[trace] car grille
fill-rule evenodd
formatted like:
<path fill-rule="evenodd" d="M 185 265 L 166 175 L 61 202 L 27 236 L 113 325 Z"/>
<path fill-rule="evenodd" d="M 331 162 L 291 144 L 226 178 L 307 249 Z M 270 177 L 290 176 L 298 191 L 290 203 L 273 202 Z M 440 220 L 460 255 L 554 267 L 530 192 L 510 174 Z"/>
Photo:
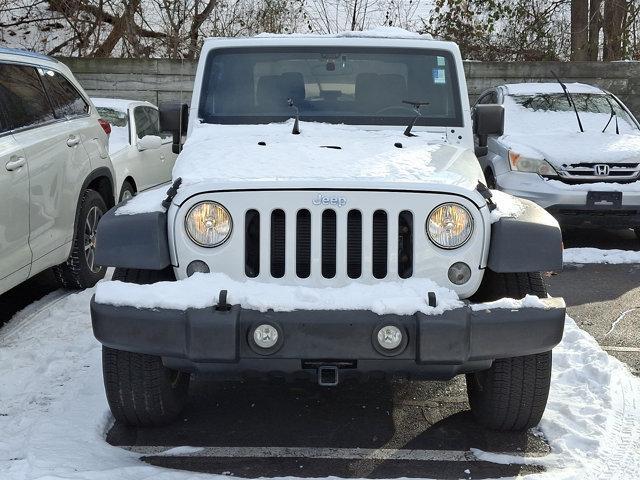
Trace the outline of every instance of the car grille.
<path fill-rule="evenodd" d="M 276 208 L 269 213 L 262 213 L 256 209 L 249 209 L 245 215 L 244 249 L 245 275 L 251 279 L 260 275 L 260 251 L 269 253 L 269 261 L 261 264 L 269 266 L 269 275 L 274 278 L 283 278 L 287 263 L 286 252 L 295 252 L 295 273 L 298 278 L 308 278 L 312 276 L 321 276 L 328 279 L 335 277 L 338 272 L 343 272 L 351 279 L 360 278 L 367 269 L 375 279 L 387 278 L 391 258 L 397 266 L 397 275 L 401 278 L 410 278 L 413 272 L 413 214 L 409 211 L 401 211 L 396 218 L 390 218 L 385 210 L 374 210 L 366 220 L 360 210 L 342 210 L 326 209 L 316 215 L 305 209 L 291 212 Z M 363 240 L 369 245 L 370 238 L 370 262 L 363 258 Z M 295 249 L 286 249 L 286 238 L 295 239 Z M 318 250 L 319 258 L 314 272 L 313 251 Z M 287 228 L 294 228 L 296 233 L 287 235 Z M 260 215 L 270 215 L 267 223 Z M 268 239 L 268 248 L 264 248 L 264 239 Z M 390 242 L 389 238 L 398 238 L 397 242 Z M 313 220 L 319 221 L 319 225 L 313 226 Z M 261 227 L 267 227 L 270 231 L 261 231 Z M 287 215 L 293 216 L 295 220 L 287 219 Z"/>
<path fill-rule="evenodd" d="M 626 183 L 635 181 L 640 178 L 640 163 L 626 163 L 608 163 L 604 164 L 584 163 L 578 163 L 564 166 L 558 171 L 560 180 L 566 183 L 573 184 L 595 182 L 615 182 Z M 597 174 L 597 167 L 600 165 L 605 166 L 609 171 L 605 174 Z"/>

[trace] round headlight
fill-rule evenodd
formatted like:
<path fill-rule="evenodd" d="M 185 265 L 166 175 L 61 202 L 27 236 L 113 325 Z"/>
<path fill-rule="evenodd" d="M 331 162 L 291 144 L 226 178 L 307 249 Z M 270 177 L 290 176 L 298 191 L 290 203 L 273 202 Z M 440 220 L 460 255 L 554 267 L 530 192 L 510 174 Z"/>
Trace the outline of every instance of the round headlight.
<path fill-rule="evenodd" d="M 468 241 L 473 231 L 473 220 L 468 210 L 461 205 L 454 203 L 445 203 L 435 208 L 430 214 L 427 221 L 427 234 L 430 240 L 439 247 L 446 249 L 451 249 L 459 247 Z"/>
<path fill-rule="evenodd" d="M 228 211 L 221 204 L 214 202 L 207 201 L 196 204 L 192 207 L 187 214 L 185 220 L 185 227 L 188 234 L 192 241 L 200 246 L 207 247 L 213 247 L 218 246 L 225 242 L 230 236 L 232 229 L 232 218 Z"/>

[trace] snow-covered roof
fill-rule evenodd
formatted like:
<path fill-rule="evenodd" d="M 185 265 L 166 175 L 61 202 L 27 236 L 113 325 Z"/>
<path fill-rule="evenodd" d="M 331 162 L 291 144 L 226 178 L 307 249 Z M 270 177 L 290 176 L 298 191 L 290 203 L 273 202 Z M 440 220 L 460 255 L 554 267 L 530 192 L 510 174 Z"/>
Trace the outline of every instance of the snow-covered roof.
<path fill-rule="evenodd" d="M 539 83 L 529 83 L 507 84 L 505 86 L 509 95 L 525 95 L 546 94 L 563 93 L 561 85 L 557 82 L 550 82 L 548 83 L 543 82 Z M 600 88 L 586 84 L 580 83 L 566 83 L 565 85 L 570 93 L 585 93 L 600 94 L 604 93 Z"/>
<path fill-rule="evenodd" d="M 126 99 L 105 98 L 101 97 L 91 97 L 91 100 L 96 107 L 110 108 L 124 112 L 127 112 L 130 107 L 138 105 L 145 105 L 154 106 L 149 102 Z"/>
<path fill-rule="evenodd" d="M 368 40 L 377 46 L 386 45 L 380 42 L 411 42 L 418 41 L 436 44 L 440 46 L 456 44 L 446 41 L 436 40 L 430 35 L 413 32 L 395 27 L 378 27 L 378 28 L 362 31 L 348 31 L 332 34 L 295 33 L 287 34 L 277 34 L 263 33 L 250 37 L 213 37 L 205 39 L 205 47 L 225 45 L 241 45 L 264 46 L 266 41 L 271 41 L 278 44 L 284 43 L 291 44 L 304 44 L 311 43 L 315 45 L 341 45 L 355 41 L 359 43 Z M 419 46 L 428 46 L 422 44 Z"/>

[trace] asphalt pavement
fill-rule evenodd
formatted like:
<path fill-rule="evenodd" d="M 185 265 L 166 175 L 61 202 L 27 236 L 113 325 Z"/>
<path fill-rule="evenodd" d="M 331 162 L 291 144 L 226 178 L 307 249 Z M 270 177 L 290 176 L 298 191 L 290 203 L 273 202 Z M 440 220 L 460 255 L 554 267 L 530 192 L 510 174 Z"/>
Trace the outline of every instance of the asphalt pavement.
<path fill-rule="evenodd" d="M 219 382 L 212 378 L 196 377 L 192 384 L 189 403 L 181 419 L 168 427 L 149 429 L 132 428 L 116 423 L 107 435 L 107 442 L 138 452 L 144 461 L 160 466 L 251 478 L 277 476 L 371 478 L 415 477 L 452 478 L 491 478 L 520 475 L 541 470 L 533 462 L 505 465 L 480 461 L 470 452 L 470 448 L 529 457 L 545 456 L 550 451 L 543 438 L 530 432 L 511 434 L 488 431 L 477 425 L 469 412 L 463 376 L 448 382 L 419 382 L 403 380 L 343 383 L 331 389 L 308 383 L 290 383 L 274 380 Z M 640 366 L 640 265 L 567 265 L 562 273 L 547 278 L 551 295 L 565 297 L 570 315 L 610 353 L 627 363 L 637 376 Z M 565 247 L 588 246 L 640 250 L 640 243 L 632 232 L 596 231 L 565 231 Z M 44 276 L 0 296 L 0 323 L 56 286 Z M 180 446 L 200 447 L 172 455 L 158 455 L 165 449 Z"/>

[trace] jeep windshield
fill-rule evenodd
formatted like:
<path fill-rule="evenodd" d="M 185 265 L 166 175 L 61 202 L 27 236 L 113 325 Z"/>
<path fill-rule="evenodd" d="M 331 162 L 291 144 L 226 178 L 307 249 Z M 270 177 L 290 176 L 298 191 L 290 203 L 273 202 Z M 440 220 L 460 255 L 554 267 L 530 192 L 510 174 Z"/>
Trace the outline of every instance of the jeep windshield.
<path fill-rule="evenodd" d="M 307 47 L 276 47 L 234 48 L 214 50 L 209 53 L 206 63 L 199 107 L 199 116 L 204 123 L 253 124 L 283 121 L 293 116 L 294 112 L 287 102 L 290 98 L 299 110 L 301 120 L 333 123 L 406 126 L 415 116 L 415 109 L 402 100 L 429 103 L 421 108 L 422 115 L 415 124 L 419 126 L 463 126 L 460 93 L 454 57 L 447 51 L 420 49 Z"/>
<path fill-rule="evenodd" d="M 551 94 L 513 95 L 509 96 L 504 100 L 507 108 L 507 120 L 505 124 L 518 129 L 517 133 L 533 133 L 574 132 L 578 130 L 574 110 L 563 93 Z M 633 119 L 614 96 L 603 93 L 572 93 L 571 97 L 575 104 L 586 132 L 601 132 L 611 117 L 612 108 L 618 123 L 620 133 L 640 133 L 638 126 Z M 615 134 L 615 118 L 613 118 L 606 131 Z"/>

